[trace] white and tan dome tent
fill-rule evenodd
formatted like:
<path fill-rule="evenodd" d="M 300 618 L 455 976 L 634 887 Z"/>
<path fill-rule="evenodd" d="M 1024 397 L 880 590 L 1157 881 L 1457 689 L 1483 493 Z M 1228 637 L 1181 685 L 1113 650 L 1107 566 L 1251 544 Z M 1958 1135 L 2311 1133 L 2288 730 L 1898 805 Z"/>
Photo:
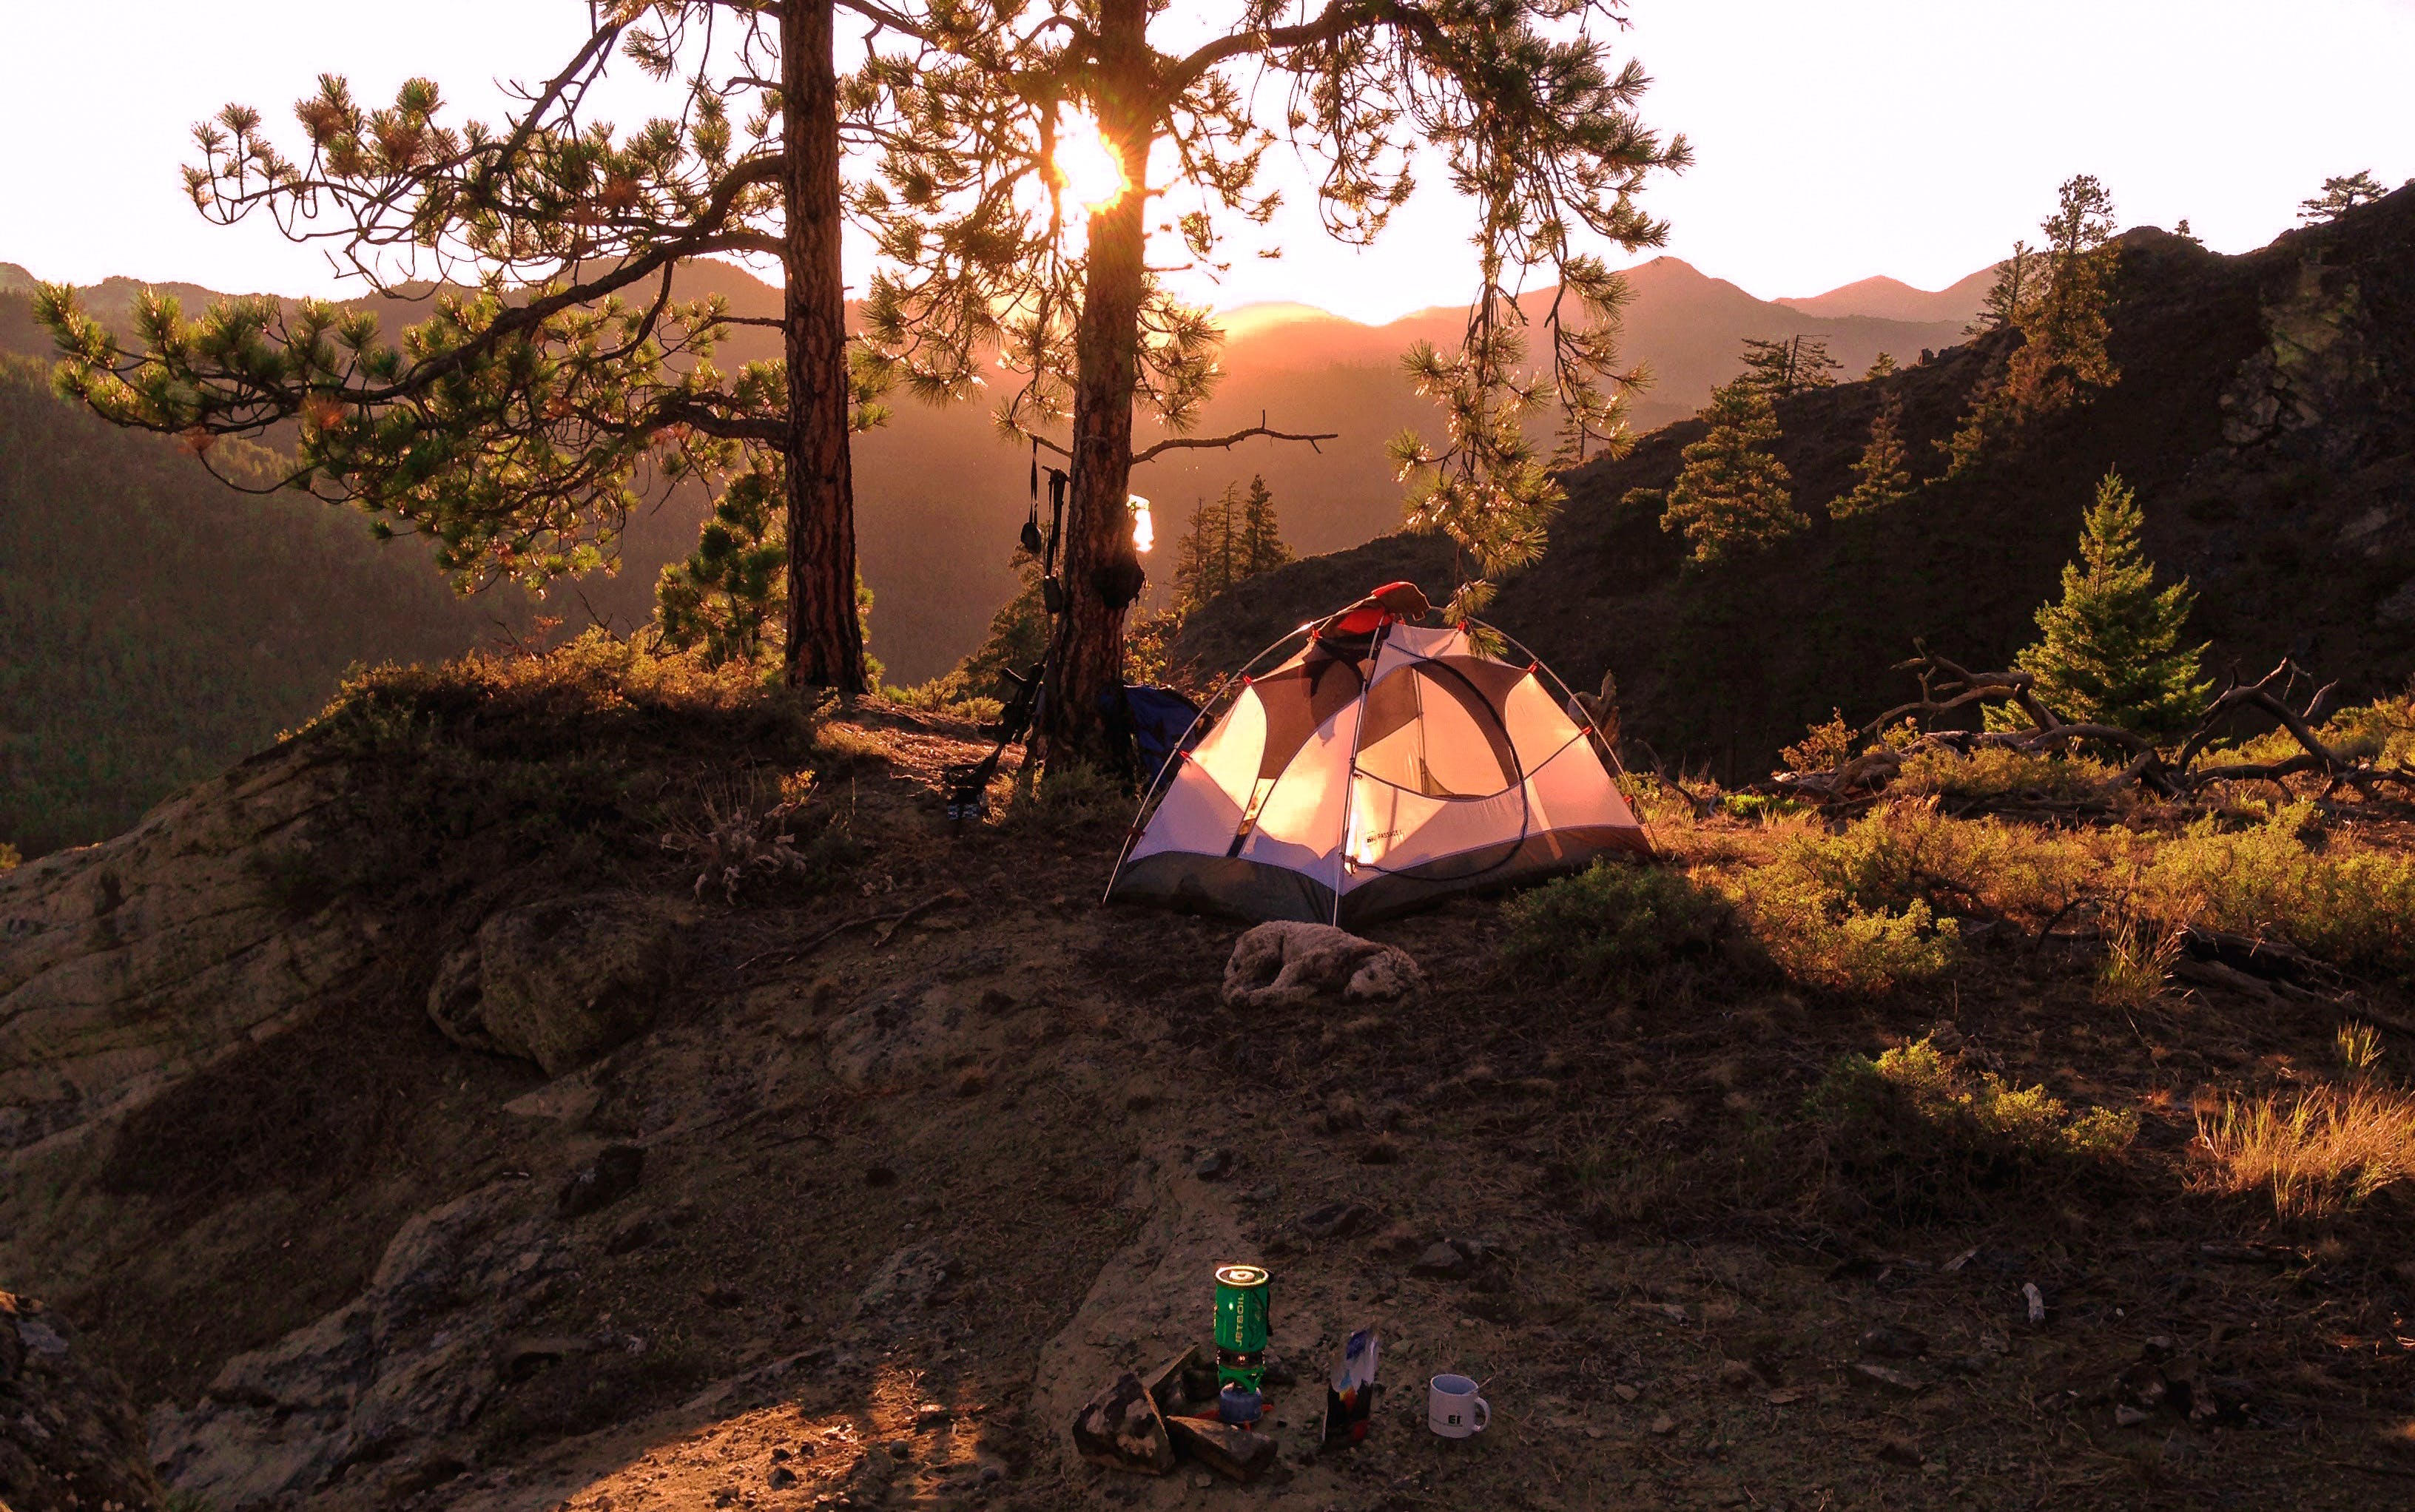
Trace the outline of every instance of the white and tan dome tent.
<path fill-rule="evenodd" d="M 1141 811 L 1106 897 L 1259 920 L 1298 920 L 1352 926 L 1413 909 L 1456 892 L 1503 886 L 1582 868 L 1605 853 L 1649 853 L 1648 840 L 1595 742 L 1545 686 L 1539 663 L 1514 664 L 1478 651 L 1466 627 L 1422 629 L 1384 611 L 1373 601 L 1312 630 L 1302 650 L 1262 676 L 1243 678 L 1229 709 L 1194 748 L 1170 762 Z"/>

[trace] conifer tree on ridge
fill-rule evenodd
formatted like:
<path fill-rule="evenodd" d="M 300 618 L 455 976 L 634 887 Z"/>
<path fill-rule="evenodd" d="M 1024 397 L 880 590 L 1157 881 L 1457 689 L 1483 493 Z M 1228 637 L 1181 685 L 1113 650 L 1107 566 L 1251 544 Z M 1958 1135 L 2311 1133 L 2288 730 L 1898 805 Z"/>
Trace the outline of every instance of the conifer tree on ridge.
<path fill-rule="evenodd" d="M 2079 559 L 2062 568 L 2061 597 L 2036 612 L 2042 639 L 2018 654 L 2016 666 L 2036 677 L 2036 696 L 2049 711 L 2068 721 L 2111 725 L 2160 740 L 2182 734 L 2202 715 L 2211 682 L 2198 675 L 2205 646 L 2186 647 L 2182 638 L 2196 598 L 2185 577 L 2158 591 L 2139 541 L 2144 515 L 2117 472 L 2107 472 L 2084 518 Z"/>
<path fill-rule="evenodd" d="M 1713 427 L 1706 436 L 1683 450 L 1684 466 L 1670 488 L 1660 523 L 1664 531 L 1684 531 L 1695 563 L 1709 564 L 1761 549 L 1808 528 L 1808 520 L 1792 503 L 1790 472 L 1769 450 L 1779 435 L 1769 395 L 1746 377 L 1715 390 L 1711 405 L 1702 413 Z"/>

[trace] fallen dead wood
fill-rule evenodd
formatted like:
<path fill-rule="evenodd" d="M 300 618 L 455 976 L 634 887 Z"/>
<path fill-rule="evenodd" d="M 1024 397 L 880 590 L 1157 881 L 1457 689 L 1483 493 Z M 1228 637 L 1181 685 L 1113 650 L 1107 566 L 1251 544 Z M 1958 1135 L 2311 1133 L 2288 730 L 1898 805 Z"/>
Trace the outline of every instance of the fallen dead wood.
<path fill-rule="evenodd" d="M 2387 786 L 2415 798 L 2415 768 L 2378 766 L 2325 745 L 2315 726 L 2336 684 L 2324 684 L 2299 709 L 2288 701 L 2289 690 L 2306 674 L 2287 657 L 2258 681 L 2227 687 L 2172 755 L 2140 733 L 2108 725 L 2062 721 L 2036 697 L 2034 676 L 2019 670 L 1974 670 L 1922 649 L 1922 654 L 1899 666 L 1919 678 L 1921 696 L 1892 708 L 1852 733 L 1852 754 L 1830 771 L 1779 772 L 1770 786 L 1790 795 L 1831 805 L 1882 790 L 1898 776 L 1906 758 L 1942 749 L 1966 757 L 1988 748 L 2040 756 L 2087 746 L 2121 752 L 2126 758 L 2121 770 L 2081 799 L 2043 806 L 2075 814 L 2101 805 L 2133 786 L 2171 798 L 2192 797 L 2222 783 L 2272 782 L 2309 775 L 2324 778 L 2323 799 L 2349 786 L 2369 798 Z M 2203 767 L 2197 764 L 2242 716 L 2269 719 L 2300 746 L 2298 753 L 2272 761 L 2231 760 Z M 2014 711 L 2030 723 L 2027 729 L 1935 729 L 1922 726 L 1945 715 L 1991 707 Z M 1916 734 L 1891 740 L 1909 722 Z"/>
<path fill-rule="evenodd" d="M 892 914 L 858 917 L 831 927 L 788 950 L 764 952 L 742 961 L 735 969 L 742 973 L 759 965 L 786 965 L 806 956 L 836 936 L 860 928 L 884 925 L 875 941 L 874 950 L 883 948 L 897 932 L 913 920 L 938 907 L 970 901 L 968 892 L 952 888 L 907 909 Z"/>

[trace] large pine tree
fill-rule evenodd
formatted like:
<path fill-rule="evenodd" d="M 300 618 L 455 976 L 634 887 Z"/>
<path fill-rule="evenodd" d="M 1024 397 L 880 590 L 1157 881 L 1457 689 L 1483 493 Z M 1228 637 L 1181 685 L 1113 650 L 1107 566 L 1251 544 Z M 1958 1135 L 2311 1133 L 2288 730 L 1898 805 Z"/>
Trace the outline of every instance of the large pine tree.
<path fill-rule="evenodd" d="M 1982 324 L 2010 324 L 2021 341 L 1976 388 L 1972 408 L 1953 437 L 1937 443 L 1947 457 L 1949 476 L 1962 473 L 2020 442 L 2037 423 L 2087 402 L 2120 376 L 2108 352 L 2114 208 L 2109 194 L 2092 175 L 2078 175 L 2060 186 L 2057 211 L 2041 223 L 2048 243 L 2032 259 L 2039 266 L 2025 271 L 2022 245 L 2000 272 Z"/>
<path fill-rule="evenodd" d="M 375 531 L 432 537 L 437 561 L 466 588 L 510 576 L 533 586 L 610 563 L 625 519 L 658 482 L 694 476 L 728 490 L 686 582 L 697 597 L 667 617 L 722 651 L 748 645 L 783 619 L 789 681 L 861 690 L 867 682 L 858 601 L 849 431 L 878 420 L 870 371 L 851 358 L 841 272 L 843 111 L 869 111 L 871 95 L 836 75 L 834 0 L 788 0 L 778 7 L 666 0 L 593 7 L 560 73 L 511 88 L 512 110 L 499 127 L 451 117 L 434 82 L 407 80 L 387 108 L 365 108 L 334 73 L 293 108 L 301 142 L 290 157 L 257 109 L 232 105 L 194 131 L 201 158 L 184 175 L 194 205 L 217 222 L 265 217 L 291 239 L 319 245 L 368 292 L 427 303 L 430 316 L 394 339 L 370 314 L 320 300 L 232 299 L 191 319 L 170 298 L 143 295 L 128 340 L 81 311 L 71 290 L 48 286 L 37 307 L 61 343 L 60 387 L 115 423 L 182 435 L 202 455 L 221 437 L 295 436 L 289 486 L 368 511 Z M 732 322 L 722 301 L 674 298 L 682 261 L 716 255 L 762 257 L 779 263 L 785 359 L 724 375 L 710 359 Z M 591 95 L 620 62 L 678 94 L 676 112 L 625 130 L 599 118 Z M 775 554 L 783 565 L 776 587 L 762 570 Z"/>
<path fill-rule="evenodd" d="M 2111 725 L 2162 740 L 2185 732 L 2202 714 L 2210 683 L 2198 676 L 2205 645 L 2186 647 L 2182 639 L 2195 597 L 2185 578 L 2158 591 L 2138 540 L 2144 518 L 2132 491 L 2115 472 L 2106 474 L 2084 518 L 2079 560 L 2062 568 L 2061 599 L 2038 609 L 2041 640 L 2018 654 L 2016 666 L 2036 677 L 2036 695 L 2048 710 L 2066 721 Z"/>
<path fill-rule="evenodd" d="M 1790 472 L 1770 451 L 1779 433 L 1769 395 L 1747 377 L 1715 390 L 1712 403 L 1702 413 L 1712 426 L 1708 435 L 1683 450 L 1684 466 L 1670 488 L 1660 525 L 1665 531 L 1684 531 L 1694 561 L 1706 564 L 1763 548 L 1807 528 L 1809 520 L 1792 504 Z"/>
<path fill-rule="evenodd" d="M 1067 620 L 1052 655 L 1041 737 L 1048 761 L 1114 758 L 1101 699 L 1123 681 L 1124 622 L 1139 586 L 1125 505 L 1133 468 L 1175 447 L 1231 444 L 1236 439 L 1184 436 L 1215 374 L 1213 325 L 1172 298 L 1153 269 L 1176 261 L 1213 268 L 1235 224 L 1263 223 L 1276 206 L 1260 167 L 1279 141 L 1317 163 L 1317 208 L 1329 233 L 1351 243 L 1374 238 L 1412 190 L 1411 167 L 1432 161 L 1471 210 L 1479 280 L 1456 352 L 1413 352 L 1416 381 L 1446 407 L 1449 428 L 1436 445 L 1405 437 L 1396 446 L 1415 526 L 1450 533 L 1479 575 L 1532 561 L 1560 494 L 1527 422 L 1555 407 L 1568 456 L 1623 445 L 1622 397 L 1641 377 L 1616 363 L 1617 311 L 1626 289 L 1594 247 L 1633 251 L 1666 239 L 1634 200 L 1651 172 L 1685 166 L 1688 149 L 1647 130 L 1636 113 L 1650 79 L 1637 63 L 1612 55 L 1625 0 L 1252 0 L 1209 13 L 1156 0 L 1090 0 L 1035 17 L 1005 0 L 924 6 L 905 50 L 880 47 L 871 73 L 887 97 L 882 172 L 862 197 L 892 267 L 870 287 L 866 324 L 921 389 L 955 393 L 978 384 L 992 352 L 1024 382 L 1008 392 L 999 419 L 1070 458 L 1063 580 Z M 1108 167 L 1095 187 L 1076 180 L 1059 148 L 1085 145 Z M 1177 435 L 1136 445 L 1135 404 L 1153 410 Z M 1529 280 L 1559 291 L 1540 313 L 1517 299 Z"/>
<path fill-rule="evenodd" d="M 1747 379 L 1777 399 L 1784 399 L 1806 390 L 1832 386 L 1843 366 L 1830 355 L 1823 337 L 1801 334 L 1773 340 L 1748 338 L 1744 341 Z"/>

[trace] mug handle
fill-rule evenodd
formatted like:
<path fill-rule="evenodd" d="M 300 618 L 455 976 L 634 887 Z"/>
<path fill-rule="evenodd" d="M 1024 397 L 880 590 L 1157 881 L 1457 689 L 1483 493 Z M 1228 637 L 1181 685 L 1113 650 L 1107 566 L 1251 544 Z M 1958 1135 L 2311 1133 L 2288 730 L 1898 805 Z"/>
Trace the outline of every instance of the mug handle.
<path fill-rule="evenodd" d="M 1489 1402 L 1484 1399 L 1478 1397 L 1471 1399 L 1476 1416 L 1476 1420 L 1472 1431 L 1476 1433 L 1482 1433 L 1489 1426 Z"/>

